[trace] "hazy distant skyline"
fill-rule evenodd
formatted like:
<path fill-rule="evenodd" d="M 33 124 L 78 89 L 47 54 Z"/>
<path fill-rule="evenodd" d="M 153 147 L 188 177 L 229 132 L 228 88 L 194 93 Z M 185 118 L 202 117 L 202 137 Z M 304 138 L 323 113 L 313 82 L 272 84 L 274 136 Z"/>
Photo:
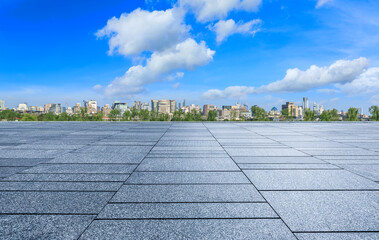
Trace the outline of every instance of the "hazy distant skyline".
<path fill-rule="evenodd" d="M 131 1 L 111 0 L 107 1 L 41 0 L 0 1 L 0 99 L 5 99 L 6 105 L 12 107 L 19 103 L 26 102 L 33 105 L 55 102 L 72 105 L 85 99 L 95 99 L 102 105 L 116 100 L 125 101 L 132 105 L 132 100 L 173 99 L 180 101 L 185 98 L 187 103 L 224 105 L 240 102 L 250 106 L 256 104 L 268 109 L 274 106 L 278 107 L 286 101 L 293 101 L 300 105 L 303 97 L 308 97 L 311 102 L 315 101 L 329 108 L 346 109 L 351 106 L 360 107 L 366 112 L 370 105 L 379 104 L 379 10 L 379 2 L 372 0 L 307 0 L 303 1 L 257 0 L 225 0 L 221 5 L 209 0 L 141 0 Z"/>

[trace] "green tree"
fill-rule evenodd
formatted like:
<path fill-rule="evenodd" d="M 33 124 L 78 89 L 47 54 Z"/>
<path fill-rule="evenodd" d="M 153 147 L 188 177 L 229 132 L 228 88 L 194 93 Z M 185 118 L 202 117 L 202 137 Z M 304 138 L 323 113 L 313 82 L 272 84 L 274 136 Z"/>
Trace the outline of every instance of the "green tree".
<path fill-rule="evenodd" d="M 71 121 L 71 117 L 65 112 L 64 112 L 59 115 L 58 116 L 57 120 L 60 121 Z"/>
<path fill-rule="evenodd" d="M 379 121 L 379 107 L 377 106 L 371 106 L 369 109 L 370 112 L 372 116 L 371 115 L 371 119 L 375 121 Z"/>
<path fill-rule="evenodd" d="M 350 109 L 349 107 L 345 120 L 348 121 L 359 121 L 358 116 L 358 109 L 356 108 L 351 107 Z"/>
<path fill-rule="evenodd" d="M 136 119 L 139 115 L 139 111 L 140 110 L 133 108 L 131 110 L 131 116 L 132 120 L 138 120 Z"/>
<path fill-rule="evenodd" d="M 159 115 L 157 111 L 150 111 L 150 118 L 149 116 L 150 121 L 158 121 L 159 119 Z"/>
<path fill-rule="evenodd" d="M 102 113 L 101 111 L 97 113 L 92 116 L 91 120 L 94 121 L 103 121 L 103 115 L 104 117 L 103 111 Z"/>
<path fill-rule="evenodd" d="M 172 121 L 183 121 L 183 114 L 181 109 L 177 110 L 175 110 L 173 114 L 173 116 L 171 120 Z"/>
<path fill-rule="evenodd" d="M 145 109 L 143 109 L 139 111 L 138 116 L 141 121 L 148 121 L 149 119 L 149 111 Z"/>
<path fill-rule="evenodd" d="M 217 111 L 215 110 L 211 110 L 208 112 L 207 121 L 216 121 L 217 119 Z"/>
<path fill-rule="evenodd" d="M 237 115 L 237 111 L 233 109 L 232 111 L 231 109 L 230 116 L 231 121 L 236 121 Z"/>
<path fill-rule="evenodd" d="M 0 120 L 16 121 L 14 120 L 19 119 L 21 118 L 21 114 L 16 112 L 12 110 L 2 110 L 4 111 L 0 111 Z"/>
<path fill-rule="evenodd" d="M 283 109 L 281 111 L 282 118 L 285 120 L 287 120 L 291 118 L 289 114 L 289 109 L 287 108 Z"/>
<path fill-rule="evenodd" d="M 120 114 L 120 110 L 116 109 L 112 109 L 110 112 L 110 114 L 108 116 L 111 121 L 115 121 L 119 118 Z"/>
<path fill-rule="evenodd" d="M 131 111 L 125 111 L 122 116 L 122 121 L 130 121 L 132 117 L 132 115 Z"/>
<path fill-rule="evenodd" d="M 319 117 L 321 121 L 338 121 L 339 119 L 338 113 L 336 109 L 332 109 L 334 110 L 325 110 L 321 113 Z"/>
<path fill-rule="evenodd" d="M 253 114 L 253 120 L 256 121 L 267 121 L 268 119 L 266 115 L 267 115 L 266 111 L 262 108 L 260 108 L 260 107 L 256 105 L 251 107 L 251 110 Z"/>
<path fill-rule="evenodd" d="M 37 116 L 35 115 L 30 114 L 26 113 L 25 113 L 20 120 L 23 121 L 37 121 Z"/>
<path fill-rule="evenodd" d="M 316 117 L 316 112 L 308 109 L 306 109 L 304 115 L 304 121 L 315 121 Z"/>
<path fill-rule="evenodd" d="M 57 117 L 54 113 L 49 112 L 49 113 L 44 114 L 43 119 L 43 121 L 56 121 Z"/>

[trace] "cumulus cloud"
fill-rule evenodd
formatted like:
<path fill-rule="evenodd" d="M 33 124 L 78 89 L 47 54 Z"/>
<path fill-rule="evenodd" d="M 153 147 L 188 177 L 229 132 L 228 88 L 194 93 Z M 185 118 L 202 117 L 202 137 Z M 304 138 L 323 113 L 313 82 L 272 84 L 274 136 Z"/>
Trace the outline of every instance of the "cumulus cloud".
<path fill-rule="evenodd" d="M 179 6 L 190 11 L 194 12 L 197 21 L 202 22 L 206 22 L 225 18 L 230 11 L 237 10 L 242 10 L 252 12 L 258 11 L 258 8 L 262 1 L 260 0 L 179 0 Z"/>
<path fill-rule="evenodd" d="M 316 6 L 316 8 L 319 8 L 330 2 L 334 1 L 332 0 L 318 0 Z"/>
<path fill-rule="evenodd" d="M 346 88 L 351 85 L 346 85 L 355 81 L 364 82 L 368 85 L 372 86 L 372 82 L 375 82 L 375 76 L 377 76 L 378 70 L 374 70 L 366 71 L 365 70 L 369 64 L 369 60 L 363 57 L 349 61 L 347 60 L 339 60 L 329 66 L 324 67 L 320 67 L 313 65 L 308 69 L 304 71 L 297 68 L 287 70 L 285 77 L 281 80 L 265 85 L 256 88 L 244 86 L 235 86 L 229 87 L 224 90 L 212 89 L 204 93 L 202 97 L 209 98 L 216 98 L 241 97 L 250 94 L 268 93 L 277 92 L 297 92 L 306 91 L 315 88 L 332 84 L 345 84 Z M 362 89 L 367 89 L 363 86 L 362 84 Z"/>
<path fill-rule="evenodd" d="M 162 51 L 183 41 L 187 38 L 190 27 L 183 22 L 183 19 L 185 14 L 182 9 L 176 8 L 168 9 L 164 11 L 155 11 L 149 12 L 138 8 L 129 14 L 125 13 L 118 18 L 114 17 L 108 21 L 106 26 L 95 33 L 97 37 L 109 37 L 109 54 L 117 53 L 128 56 L 133 55 L 137 55 L 145 51 L 151 52 L 156 51 Z"/>
<path fill-rule="evenodd" d="M 248 34 L 254 36 L 256 32 L 260 31 L 259 30 L 258 26 L 261 24 L 261 20 L 258 19 L 254 20 L 244 23 L 241 21 L 237 23 L 232 19 L 230 19 L 226 21 L 222 20 L 218 21 L 212 28 L 212 30 L 216 32 L 217 36 L 217 42 L 221 42 L 227 38 L 229 36 L 233 34 L 239 33 L 240 34 Z"/>
<path fill-rule="evenodd" d="M 145 90 L 144 85 L 154 83 L 167 79 L 167 75 L 175 71 L 182 70 L 193 70 L 197 67 L 205 65 L 212 61 L 215 52 L 209 49 L 203 41 L 199 44 L 191 38 L 189 38 L 173 47 L 162 52 L 154 52 L 148 60 L 145 66 L 139 65 L 129 68 L 127 72 L 121 77 L 116 78 L 113 82 L 108 85 L 105 90 L 106 95 L 129 95 L 139 93 Z M 178 76 L 182 75 L 180 72 Z"/>
<path fill-rule="evenodd" d="M 102 89 L 102 85 L 98 84 L 94 86 L 93 85 L 93 90 L 98 91 Z"/>
<path fill-rule="evenodd" d="M 361 74 L 357 78 L 352 81 L 345 84 L 336 84 L 336 88 L 337 86 L 343 92 L 353 95 L 362 95 L 377 92 L 379 92 L 379 67 L 373 67 L 368 69 Z"/>
<path fill-rule="evenodd" d="M 316 87 L 325 86 L 334 83 L 345 83 L 353 81 L 356 77 L 360 75 L 363 71 L 369 64 L 369 60 L 362 57 L 351 61 L 347 60 L 339 60 L 329 66 L 325 67 L 320 67 L 313 65 L 305 71 L 303 71 L 297 68 L 292 69 L 288 69 L 286 75 L 283 79 L 258 88 L 256 90 L 258 93 L 263 92 L 295 92 L 306 91 Z"/>
<path fill-rule="evenodd" d="M 203 93 L 202 97 L 208 99 L 213 99 L 232 98 L 239 98 L 245 96 L 249 94 L 253 94 L 255 90 L 254 87 L 240 86 L 232 86 L 228 87 L 223 90 L 215 89 L 211 89 L 204 93 Z"/>

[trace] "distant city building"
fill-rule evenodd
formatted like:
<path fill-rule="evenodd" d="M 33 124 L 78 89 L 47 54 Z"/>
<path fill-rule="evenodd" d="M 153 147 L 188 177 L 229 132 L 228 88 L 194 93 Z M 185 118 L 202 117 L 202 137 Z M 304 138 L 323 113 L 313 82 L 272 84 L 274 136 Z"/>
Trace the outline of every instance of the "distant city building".
<path fill-rule="evenodd" d="M 142 105 L 141 101 L 134 101 L 133 107 L 134 109 L 141 110 L 142 106 Z"/>
<path fill-rule="evenodd" d="M 282 110 L 288 109 L 288 116 L 292 116 L 293 117 L 298 118 L 299 114 L 298 116 L 299 111 L 298 110 L 298 106 L 294 105 L 294 103 L 292 102 L 286 102 L 286 104 L 282 105 Z"/>
<path fill-rule="evenodd" d="M 141 110 L 146 110 L 151 111 L 151 107 L 149 103 L 147 102 L 145 102 L 141 104 Z"/>
<path fill-rule="evenodd" d="M 305 112 L 302 106 L 298 106 L 298 117 L 299 119 L 303 119 L 304 115 L 304 111 Z"/>
<path fill-rule="evenodd" d="M 279 121 L 281 114 L 277 108 L 275 107 L 274 107 L 268 112 L 268 116 L 271 120 L 275 121 Z"/>
<path fill-rule="evenodd" d="M 160 113 L 164 113 L 168 114 L 173 113 L 176 109 L 176 101 L 174 100 L 151 100 L 152 106 L 152 110 Z"/>
<path fill-rule="evenodd" d="M 245 112 L 241 112 L 240 115 L 243 119 L 248 120 L 252 119 L 252 115 L 253 115 L 251 111 L 247 111 Z"/>
<path fill-rule="evenodd" d="M 51 104 L 51 106 L 49 110 L 49 112 L 56 114 L 61 114 L 62 112 L 62 108 L 61 104 L 57 103 L 59 104 Z"/>
<path fill-rule="evenodd" d="M 182 112 L 185 113 L 189 113 L 193 111 L 194 110 L 198 111 L 196 112 L 201 112 L 201 109 L 199 105 L 192 104 L 189 106 L 185 106 L 181 108 Z"/>
<path fill-rule="evenodd" d="M 90 114 L 96 114 L 98 109 L 97 106 L 97 101 L 93 100 L 91 100 L 87 102 L 87 113 Z"/>
<path fill-rule="evenodd" d="M 313 107 L 313 111 L 315 111 L 317 115 L 323 114 L 321 113 L 324 111 L 324 107 L 320 104 L 317 104 L 316 102 L 314 102 Z"/>
<path fill-rule="evenodd" d="M 307 109 L 309 109 L 309 104 L 308 97 L 303 97 L 303 103 L 302 107 L 304 111 Z"/>
<path fill-rule="evenodd" d="M 17 110 L 18 111 L 28 111 L 28 107 L 26 103 L 22 103 L 18 105 Z"/>
<path fill-rule="evenodd" d="M 118 101 L 114 101 L 112 105 L 112 109 L 117 109 L 119 110 L 121 115 L 122 115 L 127 111 L 129 111 L 127 104 L 128 103 L 122 103 Z"/>
<path fill-rule="evenodd" d="M 111 110 L 110 106 L 108 105 L 110 104 L 105 104 L 101 111 L 102 111 L 105 116 L 108 116 L 106 115 L 110 114 Z"/>
<path fill-rule="evenodd" d="M 71 107 L 67 107 L 66 109 L 66 113 L 69 115 L 72 115 L 73 113 L 73 109 Z"/>
<path fill-rule="evenodd" d="M 80 113 L 81 111 L 81 107 L 80 103 L 77 103 L 73 108 L 73 112 L 76 113 Z"/>
<path fill-rule="evenodd" d="M 48 113 L 49 112 L 51 107 L 52 107 L 53 103 L 48 103 L 50 104 L 45 104 L 44 107 L 44 113 Z"/>
<path fill-rule="evenodd" d="M 203 114 L 204 116 L 208 116 L 209 111 L 214 110 L 218 111 L 217 110 L 217 106 L 208 104 L 207 104 L 203 106 Z"/>
<path fill-rule="evenodd" d="M 44 108 L 39 106 L 29 106 L 29 111 L 33 112 L 37 112 L 41 113 L 44 112 Z"/>
<path fill-rule="evenodd" d="M 0 110 L 5 110 L 5 101 L 4 100 L 0 100 Z"/>

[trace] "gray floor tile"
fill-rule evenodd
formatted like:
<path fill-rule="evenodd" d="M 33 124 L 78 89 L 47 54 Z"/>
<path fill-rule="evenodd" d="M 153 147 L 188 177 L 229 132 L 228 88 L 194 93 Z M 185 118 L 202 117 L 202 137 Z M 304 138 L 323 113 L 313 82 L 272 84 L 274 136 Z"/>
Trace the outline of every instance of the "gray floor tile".
<path fill-rule="evenodd" d="M 375 165 L 366 165 L 348 164 L 350 165 L 342 164 L 338 164 L 340 167 L 362 176 L 370 179 L 374 181 L 379 181 L 379 164 Z"/>
<path fill-rule="evenodd" d="M 293 231 L 301 232 L 306 231 L 378 231 L 379 211 L 379 192 L 375 191 L 292 191 L 276 192 L 263 192 L 264 196 L 270 204 L 289 227 Z"/>
<path fill-rule="evenodd" d="M 123 183 L 121 182 L 34 182 L 28 181 L 30 182 L 0 182 L 0 191 L 117 191 Z"/>
<path fill-rule="evenodd" d="M 3 179 L 3 181 L 47 181 L 45 182 L 51 181 L 56 182 L 67 181 L 78 182 L 82 181 L 91 182 L 124 182 L 129 176 L 129 174 L 99 174 L 95 173 L 87 174 L 53 174 L 39 173 L 33 174 L 31 173 L 27 174 L 23 173 L 19 173 Z"/>
<path fill-rule="evenodd" d="M 107 238 L 116 239 L 263 239 L 296 239 L 290 231 L 286 227 L 280 219 L 231 219 L 227 220 L 219 219 L 214 220 L 136 220 L 104 220 L 95 220 L 86 231 L 83 235 L 81 239 Z"/>
<path fill-rule="evenodd" d="M 136 171 L 234 171 L 238 171 L 239 169 L 238 167 L 231 158 L 145 158 L 139 166 L 137 167 Z"/>
<path fill-rule="evenodd" d="M 37 166 L 24 171 L 26 173 L 130 173 L 134 170 L 137 165 L 115 164 L 41 164 Z"/>
<path fill-rule="evenodd" d="M 125 204 L 107 204 L 103 211 L 96 217 L 100 219 L 165 219 L 176 218 L 180 219 L 189 218 L 197 219 L 204 218 L 276 218 L 278 217 L 272 209 L 267 203 L 127 203 Z"/>
<path fill-rule="evenodd" d="M 249 157 L 233 157 L 233 158 L 236 162 L 236 163 L 257 164 L 262 164 L 260 163 L 269 164 L 280 164 L 285 163 L 292 164 L 296 164 L 301 163 L 299 164 L 314 163 L 321 163 L 319 164 L 325 163 L 325 162 L 319 159 L 317 159 L 313 157 L 256 157 L 253 156 Z"/>
<path fill-rule="evenodd" d="M 323 163 L 325 164 L 238 164 L 238 166 L 242 169 L 340 169 L 340 168 L 331 164 Z"/>
<path fill-rule="evenodd" d="M 0 215 L 0 232 L 1 234 L 0 239 L 77 239 L 90 223 L 95 216 L 87 215 Z"/>
<path fill-rule="evenodd" d="M 250 182 L 243 173 L 239 172 L 134 172 L 128 179 L 126 182 L 128 184 L 217 184 L 224 183 L 222 184 L 231 183 L 250 183 Z"/>
<path fill-rule="evenodd" d="M 233 157 L 244 156 L 264 156 L 262 157 L 269 156 L 294 156 L 292 157 L 301 156 L 309 156 L 306 154 L 301 152 L 294 149 L 288 148 L 234 148 L 229 147 L 224 149 Z"/>
<path fill-rule="evenodd" d="M 374 182 L 344 170 L 243 170 L 256 187 L 260 190 L 337 190 L 342 189 L 346 190 L 373 189 L 379 189 L 379 185 Z"/>
<path fill-rule="evenodd" d="M 145 153 L 130 153 L 124 154 L 105 152 L 95 153 L 70 153 L 57 157 L 48 163 L 109 163 L 132 164 L 139 164 L 142 160 L 147 154 Z"/>
<path fill-rule="evenodd" d="M 7 166 L 20 167 L 24 166 L 28 167 L 34 166 L 40 163 L 46 162 L 51 160 L 51 158 L 41 158 L 43 159 L 35 158 L 24 159 L 22 158 L 0 158 L 0 166 Z"/>
<path fill-rule="evenodd" d="M 335 232 L 333 233 L 297 233 L 295 234 L 299 240 L 326 240 L 324 239 L 333 240 L 375 240 L 379 239 L 379 232 L 368 232 L 364 233 L 360 232 L 353 232 L 347 233 Z"/>
<path fill-rule="evenodd" d="M 114 192 L 0 192 L 0 213 L 4 214 L 19 213 L 51 213 L 56 214 L 60 213 L 93 214 L 98 214 L 103 207 L 112 196 Z"/>
<path fill-rule="evenodd" d="M 115 195 L 110 202 L 185 202 L 251 202 L 264 201 L 256 189 L 250 184 L 243 185 L 238 185 L 124 185 Z"/>

